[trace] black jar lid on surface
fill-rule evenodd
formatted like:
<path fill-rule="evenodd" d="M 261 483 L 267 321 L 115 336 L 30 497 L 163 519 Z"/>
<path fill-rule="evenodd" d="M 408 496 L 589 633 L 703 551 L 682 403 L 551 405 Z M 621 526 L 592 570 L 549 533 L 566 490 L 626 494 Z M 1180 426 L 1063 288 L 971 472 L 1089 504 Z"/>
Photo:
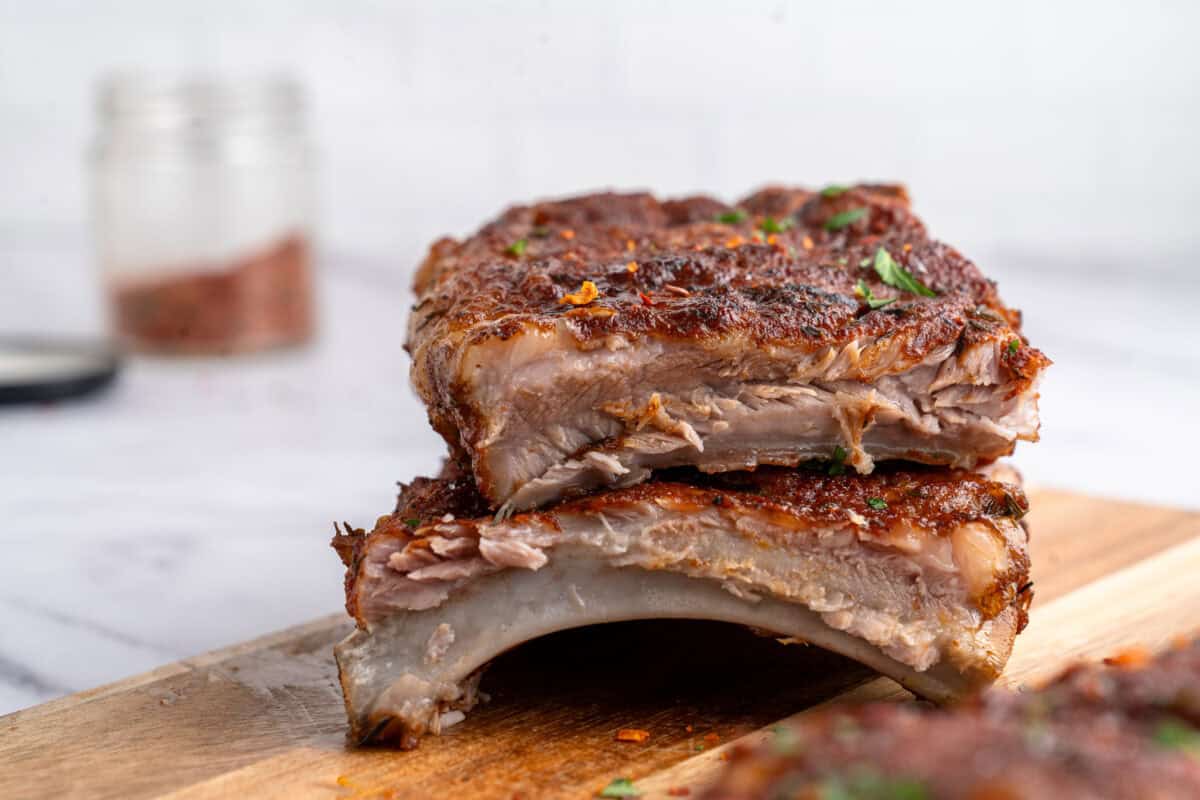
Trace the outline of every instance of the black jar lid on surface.
<path fill-rule="evenodd" d="M 46 402 L 80 397 L 102 389 L 112 382 L 121 367 L 121 358 L 111 345 L 101 342 L 9 337 L 0 337 L 0 405 Z"/>

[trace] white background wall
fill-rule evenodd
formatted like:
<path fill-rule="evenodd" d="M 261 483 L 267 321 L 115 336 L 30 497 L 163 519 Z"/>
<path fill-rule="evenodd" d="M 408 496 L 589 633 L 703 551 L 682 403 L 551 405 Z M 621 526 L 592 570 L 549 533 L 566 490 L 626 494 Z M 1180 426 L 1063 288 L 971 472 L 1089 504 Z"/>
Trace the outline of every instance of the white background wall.
<path fill-rule="evenodd" d="M 117 67 L 247 71 L 280 66 L 301 75 L 312 91 L 314 129 L 323 153 L 326 233 L 331 246 L 388 254 L 403 269 L 423 243 L 438 232 L 466 230 L 510 199 L 611 186 L 738 193 L 768 180 L 821 181 L 859 177 L 905 179 L 937 232 L 971 250 L 998 244 L 1024 251 L 1091 249 L 1132 265 L 1147 246 L 1172 253 L 1194 244 L 1193 221 L 1200 208 L 1200 58 L 1196 42 L 1200 5 L 1189 2 L 863 2 L 490 2 L 210 2 L 9 0 L 0 14 L 0 227 L 74 232 L 85 218 L 81 161 L 92 127 L 91 89 L 98 73 Z"/>

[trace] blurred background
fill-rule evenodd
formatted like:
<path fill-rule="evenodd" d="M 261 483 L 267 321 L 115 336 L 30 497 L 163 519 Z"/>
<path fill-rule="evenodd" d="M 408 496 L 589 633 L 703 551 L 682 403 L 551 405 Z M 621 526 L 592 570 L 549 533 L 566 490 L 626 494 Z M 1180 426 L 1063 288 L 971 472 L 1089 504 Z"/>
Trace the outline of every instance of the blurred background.
<path fill-rule="evenodd" d="M 1058 362 L 1043 389 L 1043 443 L 1018 449 L 1016 461 L 1032 483 L 1158 503 L 1200 507 L 1190 456 L 1199 449 L 1200 367 L 1196 220 L 1200 217 L 1200 7 L 1193 3 L 1019 2 L 1002 4 L 845 2 L 371 3 L 124 0 L 104 3 L 4 3 L 0 20 L 0 335 L 108 340 L 105 258 L 134 249 L 151 269 L 189 254 L 247 270 L 305 270 L 274 286 L 294 291 L 271 334 L 295 346 L 224 357 L 131 355 L 111 389 L 84 399 L 0 409 L 0 713 L 338 609 L 341 566 L 326 545 L 334 518 L 366 526 L 393 504 L 394 482 L 435 471 L 443 448 L 407 386 L 407 358 L 401 349 L 412 270 L 433 237 L 467 233 L 510 202 L 609 187 L 735 197 L 769 181 L 814 185 L 862 179 L 906 182 L 928 227 L 977 261 L 1025 316 L 1028 337 Z M 135 83 L 100 84 L 114 74 L 288 77 L 251 102 L 258 156 L 294 152 L 302 186 L 254 179 L 246 194 L 206 201 L 223 214 L 220 238 L 173 228 L 186 213 L 121 222 L 122 201 L 143 197 L 121 165 L 160 154 L 123 123 L 163 100 Z M 240 131 L 245 108 L 202 93 L 197 102 Z M 256 191 L 275 215 L 242 229 L 239 203 Z M 165 230 L 183 254 L 137 249 Z"/>

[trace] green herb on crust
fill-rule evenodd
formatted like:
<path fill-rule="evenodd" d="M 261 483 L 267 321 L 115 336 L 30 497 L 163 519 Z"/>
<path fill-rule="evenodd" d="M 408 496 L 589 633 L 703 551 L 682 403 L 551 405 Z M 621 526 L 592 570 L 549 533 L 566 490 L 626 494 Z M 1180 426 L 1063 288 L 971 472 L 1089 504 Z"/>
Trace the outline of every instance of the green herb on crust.
<path fill-rule="evenodd" d="M 636 787 L 630 779 L 621 777 L 613 780 L 597 794 L 598 797 L 607 798 L 621 798 L 640 797 L 642 793 Z"/>
<path fill-rule="evenodd" d="M 890 286 L 922 296 L 929 297 L 935 297 L 937 293 L 922 284 L 917 279 L 895 260 L 887 250 L 881 247 L 876 252 L 874 259 L 874 269 L 884 283 Z"/>
<path fill-rule="evenodd" d="M 855 288 L 855 294 L 864 300 L 870 309 L 875 310 L 886 306 L 894 302 L 899 298 L 876 298 L 864 281 L 860 279 Z"/>
<path fill-rule="evenodd" d="M 844 462 L 848 452 L 840 446 L 835 446 L 832 456 L 832 462 L 828 469 L 829 476 L 837 476 L 843 474 L 845 470 Z"/>
<path fill-rule="evenodd" d="M 773 217 L 767 216 L 762 221 L 759 226 L 762 231 L 768 234 L 775 234 L 783 232 L 792 227 L 794 223 L 793 219 L 787 218 L 777 220 Z"/>
<path fill-rule="evenodd" d="M 824 229 L 831 232 L 840 230 L 865 217 L 869 211 L 864 207 L 859 207 L 835 214 L 824 223 Z"/>

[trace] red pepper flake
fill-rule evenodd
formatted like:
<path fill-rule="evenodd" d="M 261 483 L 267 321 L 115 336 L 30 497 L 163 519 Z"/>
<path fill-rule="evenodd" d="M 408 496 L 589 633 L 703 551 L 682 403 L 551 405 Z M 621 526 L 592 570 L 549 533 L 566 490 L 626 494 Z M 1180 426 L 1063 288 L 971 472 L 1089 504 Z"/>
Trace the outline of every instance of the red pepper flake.
<path fill-rule="evenodd" d="M 632 274 L 638 272 L 639 266 L 636 261 L 631 261 L 626 264 L 626 270 Z"/>
<path fill-rule="evenodd" d="M 703 737 L 705 743 L 709 746 L 715 746 L 719 744 L 721 740 L 721 738 L 719 734 L 715 732 L 710 732 Z"/>
<path fill-rule="evenodd" d="M 802 240 L 802 247 L 806 250 L 810 250 L 814 248 L 814 244 L 811 238 L 807 235 L 805 235 Z"/>
<path fill-rule="evenodd" d="M 776 234 L 771 234 L 766 237 L 766 243 L 771 246 L 775 246 L 778 242 L 778 238 Z"/>
<path fill-rule="evenodd" d="M 615 736 L 615 740 L 623 742 L 644 743 L 650 738 L 650 733 L 642 729 L 620 729 Z"/>
<path fill-rule="evenodd" d="M 685 797 L 690 796 L 691 792 L 690 788 L 686 787 L 669 787 L 667 790 L 667 795 L 671 797 Z"/>
<path fill-rule="evenodd" d="M 586 305 L 591 303 L 599 297 L 599 291 L 595 283 L 585 279 L 581 284 L 581 288 L 576 292 L 568 294 L 559 299 L 560 304 L 569 304 L 577 306 Z"/>
<path fill-rule="evenodd" d="M 565 229 L 560 232 L 560 237 L 566 240 L 571 240 L 575 238 L 575 232 L 571 229 Z"/>
<path fill-rule="evenodd" d="M 646 294 L 640 291 L 639 290 L 638 295 L 641 301 L 645 305 L 650 306 L 654 306 L 655 304 L 651 298 Z"/>
<path fill-rule="evenodd" d="M 735 248 L 739 247 L 744 243 L 744 239 L 740 236 L 733 236 L 726 240 L 725 247 L 730 248 Z"/>
<path fill-rule="evenodd" d="M 629 252 L 633 252 L 636 248 L 636 243 L 631 239 L 626 241 L 626 250 Z"/>
<path fill-rule="evenodd" d="M 1105 664 L 1123 669 L 1136 669 L 1144 666 L 1150 662 L 1152 654 L 1145 646 L 1131 646 L 1103 660 Z"/>

